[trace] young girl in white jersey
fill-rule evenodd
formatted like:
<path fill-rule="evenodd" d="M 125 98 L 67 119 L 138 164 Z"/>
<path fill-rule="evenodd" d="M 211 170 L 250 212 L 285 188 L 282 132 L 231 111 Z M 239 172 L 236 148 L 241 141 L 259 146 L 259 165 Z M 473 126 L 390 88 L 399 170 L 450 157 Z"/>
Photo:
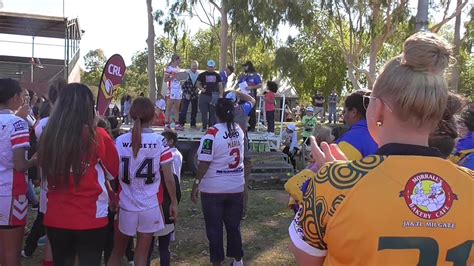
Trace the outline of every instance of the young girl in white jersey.
<path fill-rule="evenodd" d="M 180 104 L 182 99 L 182 93 L 181 82 L 176 78 L 176 74 L 180 72 L 179 63 L 180 65 L 181 60 L 178 55 L 174 54 L 171 59 L 171 62 L 166 69 L 165 74 L 165 81 L 168 82 L 168 89 L 166 111 L 166 128 L 171 128 L 171 124 L 175 124 L 176 120 L 179 115 Z M 178 124 L 175 126 L 177 130 L 183 130 L 182 125 Z"/>
<path fill-rule="evenodd" d="M 121 136 L 116 139 L 116 144 L 120 159 L 120 170 L 119 179 L 120 183 L 119 198 L 118 228 L 116 232 L 113 251 L 107 265 L 119 265 L 129 239 L 137 234 L 137 241 L 135 250 L 134 261 L 136 266 L 146 265 L 149 247 L 154 233 L 164 228 L 164 221 L 161 210 L 161 203 L 158 196 L 160 184 L 160 167 L 163 172 L 163 177 L 171 198 L 171 202 L 169 210 L 170 219 L 175 220 L 177 216 L 177 202 L 175 188 L 175 183 L 172 172 L 172 154 L 167 146 L 163 136 L 153 133 L 150 127 L 154 117 L 154 104 L 147 98 L 139 97 L 132 103 L 130 115 L 134 122 L 132 131 Z"/>
<path fill-rule="evenodd" d="M 166 224 L 164 228 L 153 235 L 158 238 L 158 242 L 160 258 L 160 266 L 166 266 L 170 265 L 170 260 L 171 256 L 169 248 L 170 242 L 173 241 L 174 236 L 175 232 L 175 227 L 174 220 L 170 220 L 166 212 L 170 205 L 170 196 L 168 192 L 164 186 L 163 193 L 163 198 L 162 207 Z M 175 146 L 178 140 L 176 132 L 172 131 L 166 131 L 161 134 L 165 139 L 168 145 L 173 156 L 172 170 L 176 185 L 176 196 L 179 204 L 180 198 L 181 200 L 180 178 L 182 163 L 182 155 Z M 147 265 L 151 265 L 151 257 L 153 252 L 154 246 L 155 238 L 154 238 L 151 244 L 148 256 L 148 260 Z"/>
<path fill-rule="evenodd" d="M 27 187 L 25 171 L 36 164 L 35 156 L 29 160 L 26 159 L 26 153 L 29 147 L 29 137 L 28 126 L 25 120 L 12 113 L 24 104 L 24 96 L 25 90 L 22 89 L 17 81 L 10 79 L 0 79 L 0 190 L 0 265 L 20 265 L 20 253 L 27 216 L 27 207 L 28 203 L 26 197 Z"/>

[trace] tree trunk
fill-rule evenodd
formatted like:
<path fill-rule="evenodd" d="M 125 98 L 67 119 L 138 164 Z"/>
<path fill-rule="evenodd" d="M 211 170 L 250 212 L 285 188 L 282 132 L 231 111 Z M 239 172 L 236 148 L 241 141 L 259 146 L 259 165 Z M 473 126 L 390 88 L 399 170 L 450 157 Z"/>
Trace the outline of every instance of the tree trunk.
<path fill-rule="evenodd" d="M 221 39 L 220 46 L 220 47 L 219 70 L 224 71 L 227 65 L 227 53 L 228 49 L 229 41 L 228 31 L 229 27 L 227 15 L 228 10 L 224 2 L 226 1 L 222 1 L 222 4 L 220 10 L 221 15 L 220 36 L 220 41 Z"/>
<path fill-rule="evenodd" d="M 352 55 L 345 55 L 345 57 L 347 68 L 347 73 L 348 77 L 351 82 L 353 86 L 354 91 L 359 90 L 360 90 L 359 80 L 355 73 L 356 71 L 353 65 Z"/>
<path fill-rule="evenodd" d="M 456 57 L 457 63 L 453 66 L 452 70 L 451 81 L 451 90 L 457 93 L 460 75 L 460 65 L 461 61 L 460 54 L 461 38 L 460 33 L 461 19 L 462 12 L 460 12 L 456 17 L 455 23 L 454 38 L 454 47 L 453 52 L 455 59 Z M 462 0 L 457 0 L 457 6 L 461 5 Z"/>
<path fill-rule="evenodd" d="M 154 22 L 152 14 L 153 11 L 152 6 L 152 0 L 146 0 L 147 5 L 148 27 L 147 49 L 148 53 L 148 68 L 149 94 L 149 98 L 155 103 L 157 90 L 156 87 L 156 77 L 155 68 L 154 45 L 155 34 L 154 29 Z"/>
<path fill-rule="evenodd" d="M 416 31 L 419 31 L 427 28 L 428 24 L 428 10 L 429 0 L 418 0 L 417 14 L 416 17 Z"/>

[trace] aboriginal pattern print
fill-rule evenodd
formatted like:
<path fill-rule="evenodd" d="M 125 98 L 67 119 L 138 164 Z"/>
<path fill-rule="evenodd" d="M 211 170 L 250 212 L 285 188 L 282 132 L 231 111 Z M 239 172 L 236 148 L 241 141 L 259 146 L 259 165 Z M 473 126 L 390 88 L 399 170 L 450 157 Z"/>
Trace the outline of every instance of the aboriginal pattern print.
<path fill-rule="evenodd" d="M 302 211 L 300 215 L 301 220 L 297 222 L 303 230 L 305 239 L 313 246 L 322 249 L 327 249 L 326 244 L 322 240 L 325 234 L 326 226 L 320 222 L 324 220 L 327 213 L 328 206 L 324 197 L 316 197 L 314 182 L 310 182 L 307 187 L 307 192 L 306 190 L 308 196 L 304 198 Z"/>
<path fill-rule="evenodd" d="M 327 246 L 324 240 L 324 236 L 329 219 L 335 214 L 337 207 L 341 204 L 352 187 L 368 173 L 383 162 L 386 157 L 373 155 L 360 160 L 348 162 L 337 162 L 326 165 L 302 187 L 307 189 L 303 191 L 302 210 L 300 210 L 300 215 L 295 216 L 295 222 L 302 230 L 304 239 L 307 243 L 316 248 L 322 250 L 326 250 Z M 330 206 L 326 203 L 331 202 Z M 301 179 L 298 183 L 301 185 Z"/>
<path fill-rule="evenodd" d="M 341 194 L 335 198 L 332 202 L 331 207 L 328 213 L 331 216 L 333 216 L 335 212 L 338 205 L 342 203 L 342 202 L 346 196 L 343 194 Z"/>
<path fill-rule="evenodd" d="M 329 181 L 329 182 L 334 188 L 342 190 L 351 188 L 364 176 L 370 171 L 383 162 L 385 157 L 373 155 L 374 156 L 369 156 L 359 160 L 348 162 L 336 162 L 331 164 L 327 164 L 322 167 L 314 179 L 316 183 L 322 184 Z"/>

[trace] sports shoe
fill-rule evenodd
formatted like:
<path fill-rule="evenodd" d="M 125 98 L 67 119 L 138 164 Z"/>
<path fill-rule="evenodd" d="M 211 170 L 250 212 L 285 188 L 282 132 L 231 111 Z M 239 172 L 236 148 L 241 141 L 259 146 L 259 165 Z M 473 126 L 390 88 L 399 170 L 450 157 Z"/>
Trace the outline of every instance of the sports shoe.
<path fill-rule="evenodd" d="M 239 261 L 238 261 L 234 259 L 234 260 L 231 264 L 231 266 L 241 266 L 245 265 L 243 263 L 243 259 L 242 259 Z"/>
<path fill-rule="evenodd" d="M 44 246 L 45 246 L 47 241 L 47 237 L 46 235 L 38 239 L 37 244 L 39 247 Z"/>
<path fill-rule="evenodd" d="M 134 266 L 134 261 L 130 261 L 128 262 L 129 266 Z"/>
<path fill-rule="evenodd" d="M 24 250 L 21 250 L 21 255 L 23 258 L 27 258 L 28 259 L 32 257 L 27 255 L 26 254 Z"/>
<path fill-rule="evenodd" d="M 206 132 L 207 131 L 207 127 L 203 127 L 201 130 L 201 132 Z"/>
<path fill-rule="evenodd" d="M 245 211 L 244 210 L 241 220 L 246 220 L 247 216 L 247 212 Z"/>

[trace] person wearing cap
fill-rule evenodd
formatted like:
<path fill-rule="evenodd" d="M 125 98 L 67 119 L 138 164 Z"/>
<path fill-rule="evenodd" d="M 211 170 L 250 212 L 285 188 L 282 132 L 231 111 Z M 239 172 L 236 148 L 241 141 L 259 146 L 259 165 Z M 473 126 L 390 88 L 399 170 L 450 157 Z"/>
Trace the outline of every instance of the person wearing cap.
<path fill-rule="evenodd" d="M 310 106 L 306 108 L 306 112 L 302 119 L 302 123 L 304 130 L 302 134 L 304 143 L 308 145 L 309 145 L 309 138 L 313 135 L 317 122 L 317 120 L 314 114 L 314 110 L 312 106 Z"/>
<path fill-rule="evenodd" d="M 164 99 L 158 99 L 155 103 L 155 116 L 153 122 L 153 126 L 165 126 L 166 117 L 164 113 L 166 109 L 166 103 Z"/>
<path fill-rule="evenodd" d="M 247 86 L 242 92 L 251 96 L 256 99 L 257 97 L 257 90 L 262 87 L 262 80 L 260 75 L 256 71 L 251 61 L 247 61 L 246 63 L 242 65 L 244 68 L 244 75 L 239 78 L 239 84 L 246 82 Z M 249 131 L 254 131 L 257 123 L 256 118 L 256 112 L 255 105 L 250 114 L 249 125 Z"/>
<path fill-rule="evenodd" d="M 199 99 L 199 108 L 201 112 L 202 118 L 202 131 L 206 131 L 207 127 L 212 127 L 216 121 L 215 112 L 215 108 L 217 101 L 220 97 L 223 97 L 224 91 L 221 80 L 221 76 L 215 70 L 216 64 L 214 60 L 209 60 L 207 63 L 207 71 L 200 73 L 197 79 L 196 86 L 201 92 Z"/>
<path fill-rule="evenodd" d="M 182 87 L 183 89 L 183 96 L 181 104 L 182 105 L 179 120 L 180 125 L 184 126 L 186 122 L 186 118 L 188 110 L 189 104 L 191 104 L 191 118 L 190 124 L 191 128 L 196 128 L 196 119 L 198 107 L 198 91 L 196 86 L 198 75 L 199 77 L 198 67 L 199 65 L 197 61 L 193 61 L 191 64 L 191 68 L 187 72 L 189 77 L 184 83 Z"/>
<path fill-rule="evenodd" d="M 244 133 L 244 175 L 245 183 L 248 184 L 250 174 L 252 169 L 251 154 L 249 148 L 249 141 L 247 132 L 248 124 L 248 118 L 250 113 L 256 102 L 254 98 L 249 95 L 243 93 L 238 91 L 229 91 L 225 96 L 225 98 L 230 99 L 234 104 L 234 122 L 240 126 Z M 248 187 L 246 184 L 244 187 L 244 209 L 242 219 L 246 219 L 247 215 L 248 191 Z"/>
<path fill-rule="evenodd" d="M 288 157 L 295 170 L 296 170 L 296 161 L 295 157 L 299 149 L 298 147 L 298 143 L 296 126 L 293 124 L 288 124 L 287 129 L 283 132 L 282 139 L 282 144 L 285 146 L 282 152 L 288 155 Z"/>

